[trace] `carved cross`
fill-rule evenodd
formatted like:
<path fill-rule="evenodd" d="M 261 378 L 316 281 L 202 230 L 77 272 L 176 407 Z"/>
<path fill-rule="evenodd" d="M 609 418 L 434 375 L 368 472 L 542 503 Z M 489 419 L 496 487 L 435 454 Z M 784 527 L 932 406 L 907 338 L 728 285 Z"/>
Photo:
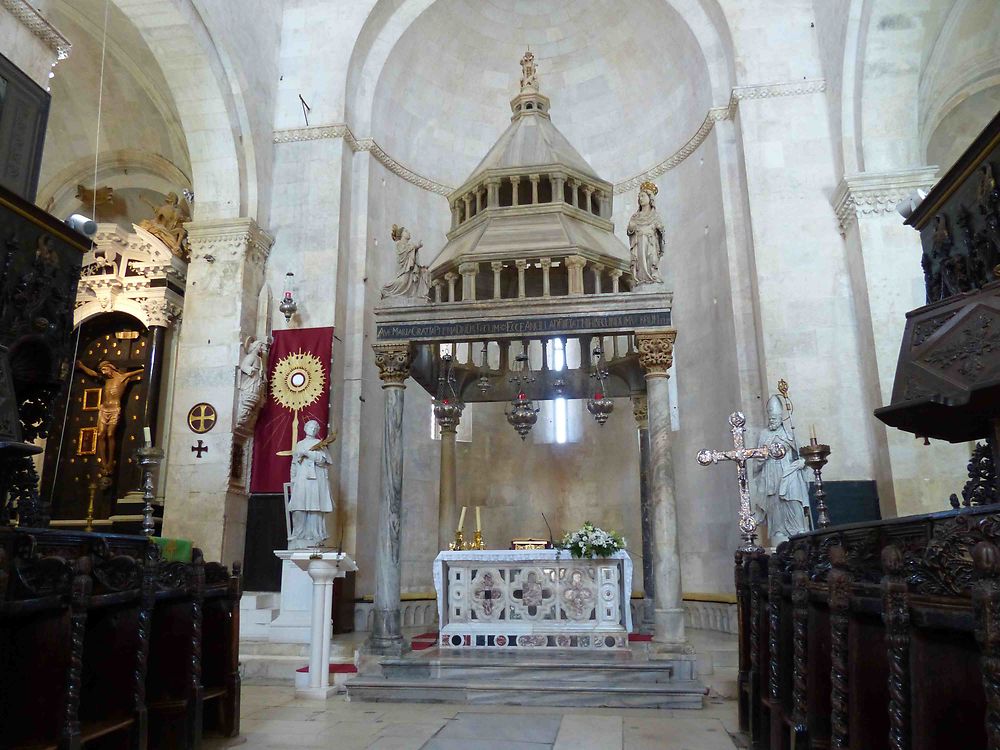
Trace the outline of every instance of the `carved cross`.
<path fill-rule="evenodd" d="M 729 451 L 721 451 L 703 450 L 698 453 L 697 460 L 703 467 L 723 461 L 734 461 L 737 466 L 737 476 L 740 498 L 740 514 L 739 525 L 743 541 L 740 551 L 751 552 L 761 549 L 756 543 L 757 522 L 752 511 L 746 462 L 752 459 L 782 458 L 785 454 L 786 450 L 783 444 L 776 442 L 760 448 L 746 448 L 744 438 L 746 419 L 742 412 L 737 411 L 730 415 L 729 420 L 733 437 L 734 449 Z"/>
<path fill-rule="evenodd" d="M 207 445 L 204 445 L 202 440 L 199 439 L 196 446 L 191 446 L 191 451 L 197 454 L 196 458 L 201 458 L 203 452 L 208 452 L 209 449 Z"/>

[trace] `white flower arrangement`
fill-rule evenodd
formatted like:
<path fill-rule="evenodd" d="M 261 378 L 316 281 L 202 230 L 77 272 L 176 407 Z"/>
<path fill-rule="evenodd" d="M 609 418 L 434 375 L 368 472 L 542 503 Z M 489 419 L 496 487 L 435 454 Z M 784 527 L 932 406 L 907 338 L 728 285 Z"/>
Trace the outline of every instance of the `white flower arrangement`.
<path fill-rule="evenodd" d="M 579 530 L 566 533 L 558 547 L 569 551 L 574 558 L 603 558 L 610 557 L 618 551 L 626 547 L 626 541 L 621 535 L 613 531 L 608 532 L 596 527 L 588 521 Z"/>

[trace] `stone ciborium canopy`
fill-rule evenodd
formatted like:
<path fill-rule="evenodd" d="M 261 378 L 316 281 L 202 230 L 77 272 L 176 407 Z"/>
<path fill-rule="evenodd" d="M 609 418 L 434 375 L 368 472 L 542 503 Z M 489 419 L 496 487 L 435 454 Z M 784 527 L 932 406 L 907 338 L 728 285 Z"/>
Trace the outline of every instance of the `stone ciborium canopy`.
<path fill-rule="evenodd" d="M 522 59 L 521 91 L 511 100 L 511 123 L 463 184 L 448 196 L 452 220 L 446 243 L 429 268 L 430 292 L 425 300 L 386 298 L 376 312 L 378 345 L 410 345 L 412 361 L 409 374 L 434 396 L 438 388 L 443 344 L 457 344 L 450 367 L 460 401 L 506 401 L 514 394 L 508 383 L 512 363 L 521 355 L 533 375 L 530 398 L 589 398 L 594 390 L 591 374 L 596 349 L 602 351 L 608 366 L 607 397 L 628 396 L 646 390 L 634 337 L 637 331 L 670 328 L 672 292 L 634 284 L 628 247 L 615 235 L 611 218 L 613 185 L 600 177 L 550 120 L 550 99 L 540 92 L 533 55 L 529 52 Z"/>

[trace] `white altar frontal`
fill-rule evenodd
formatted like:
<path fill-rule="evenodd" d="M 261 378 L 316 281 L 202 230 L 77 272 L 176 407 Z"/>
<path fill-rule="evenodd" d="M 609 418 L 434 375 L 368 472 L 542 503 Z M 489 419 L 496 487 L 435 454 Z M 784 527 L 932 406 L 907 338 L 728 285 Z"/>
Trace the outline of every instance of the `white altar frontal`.
<path fill-rule="evenodd" d="M 628 650 L 628 634 L 631 630 L 630 598 L 632 579 L 632 561 L 624 550 L 607 559 L 574 559 L 568 552 L 556 550 L 485 550 L 481 551 L 442 551 L 434 561 L 434 576 L 440 626 L 440 647 L 451 649 L 557 649 Z"/>

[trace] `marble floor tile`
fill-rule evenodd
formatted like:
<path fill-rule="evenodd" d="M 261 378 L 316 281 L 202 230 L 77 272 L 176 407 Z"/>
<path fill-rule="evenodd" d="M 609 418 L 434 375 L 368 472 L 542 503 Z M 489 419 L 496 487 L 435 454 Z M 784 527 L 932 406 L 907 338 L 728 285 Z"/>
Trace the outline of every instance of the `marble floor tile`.
<path fill-rule="evenodd" d="M 505 716 L 468 712 L 461 712 L 436 735 L 434 739 L 461 739 L 492 742 L 503 741 L 553 745 L 556 739 L 562 719 L 561 714 L 536 715 L 523 715 L 514 720 L 509 716 Z"/>
<path fill-rule="evenodd" d="M 563 716 L 562 720 L 553 750 L 621 750 L 623 738 L 623 720 L 621 716 L 592 716 L 581 714 L 568 714 Z"/>
<path fill-rule="evenodd" d="M 326 702 L 296 699 L 290 687 L 243 686 L 241 737 L 225 740 L 205 738 L 204 750 L 239 748 L 247 750 L 437 750 L 659 750 L 734 750 L 737 746 L 730 735 L 736 733 L 737 713 L 735 701 L 707 700 L 703 711 L 479 705 L 368 703 L 350 702 L 339 696 Z"/>

